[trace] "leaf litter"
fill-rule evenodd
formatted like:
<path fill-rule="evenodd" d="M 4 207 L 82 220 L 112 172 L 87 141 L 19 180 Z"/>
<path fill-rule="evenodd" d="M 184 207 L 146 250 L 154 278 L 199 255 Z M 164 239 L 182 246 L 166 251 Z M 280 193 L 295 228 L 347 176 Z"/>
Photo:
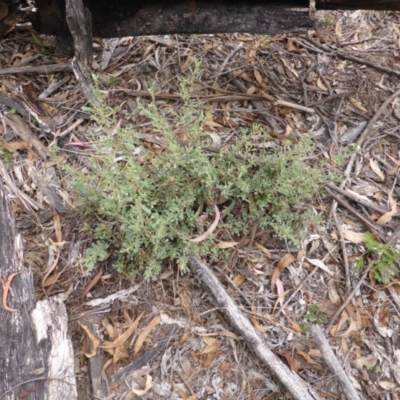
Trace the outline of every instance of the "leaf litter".
<path fill-rule="evenodd" d="M 111 101 L 120 106 L 120 123 L 135 125 L 145 146 L 157 153 L 162 146 L 162 138 L 157 138 L 137 105 L 149 101 L 148 82 L 154 83 L 156 103 L 167 113 L 179 101 L 177 76 L 188 71 L 196 58 L 202 61 L 204 70 L 197 94 L 206 100 L 206 126 L 213 132 L 215 143 L 222 146 L 234 138 L 238 130 L 256 122 L 272 130 L 271 139 L 259 146 L 271 147 L 288 138 L 291 131 L 312 132 L 314 141 L 319 142 L 319 153 L 310 156 L 315 161 L 324 162 L 346 181 L 336 192 L 342 201 L 323 193 L 311 206 L 326 217 L 325 223 L 310 228 L 309 241 L 301 250 L 272 236 L 247 238 L 252 245 L 247 249 L 241 239 L 216 243 L 221 250 L 234 251 L 236 262 L 216 266 L 216 271 L 229 292 L 241 305 L 257 330 L 290 368 L 331 399 L 342 393 L 338 384 L 331 376 L 316 345 L 301 327 L 306 317 L 316 323 L 323 312 L 331 322 L 325 335 L 356 389 L 377 399 L 398 391 L 400 382 L 400 353 L 394 332 L 398 331 L 400 302 L 397 273 L 393 282 L 382 285 L 369 274 L 364 277 L 355 269 L 358 259 L 367 263 L 379 256 L 365 249 L 366 233 L 372 226 L 387 243 L 399 248 L 398 182 L 400 161 L 398 96 L 391 99 L 398 87 L 399 45 L 398 14 L 361 11 L 320 13 L 321 27 L 309 36 L 279 35 L 271 37 L 241 34 L 126 38 L 103 46 L 114 55 L 104 54 L 100 69 L 95 71 L 111 93 Z M 282 390 L 259 365 L 219 311 L 212 308 L 206 295 L 190 275 L 180 276 L 173 268 L 159 278 L 139 284 L 118 274 L 107 263 L 90 272 L 80 265 L 78 257 L 90 242 L 90 232 L 83 231 L 84 216 L 72 212 L 71 177 L 61 174 L 46 158 L 56 140 L 64 152 L 64 160 L 79 159 L 83 168 L 90 168 L 87 158 L 89 117 L 82 109 L 86 103 L 71 72 L 45 74 L 4 75 L 0 93 L 10 97 L 20 81 L 44 106 L 37 116 L 4 115 L 8 109 L 0 100 L 2 117 L 0 175 L 12 200 L 17 226 L 25 241 L 25 263 L 35 272 L 38 297 L 63 294 L 70 318 L 70 333 L 74 340 L 78 384 L 82 399 L 86 397 L 91 378 L 87 372 L 88 360 L 101 350 L 104 375 L 111 385 L 104 398 L 260 399 L 283 396 Z M 18 67 L 27 63 L 34 67 L 44 63 L 62 63 L 53 56 L 54 40 L 43 35 L 40 39 L 50 58 L 31 57 L 39 54 L 38 45 L 28 32 L 21 31 L 7 36 L 1 56 L 2 65 Z M 201 241 L 212 233 L 219 221 L 219 210 L 215 204 L 215 222 L 207 221 L 208 231 L 193 240 Z M 353 289 L 361 279 L 362 283 L 353 295 L 346 290 L 345 280 L 349 280 Z M 91 322 L 101 325 L 101 334 L 98 338 L 89 328 Z M 103 44 L 99 41 L 95 47 L 97 60 L 101 60 Z M 7 305 L 8 286 L 3 289 L 3 307 L 12 311 Z M 118 371 L 126 371 L 124 380 L 118 380 Z M 360 149 L 353 144 L 361 137 Z M 372 388 L 365 382 L 377 382 Z M 379 109 L 389 99 L 387 106 Z"/>

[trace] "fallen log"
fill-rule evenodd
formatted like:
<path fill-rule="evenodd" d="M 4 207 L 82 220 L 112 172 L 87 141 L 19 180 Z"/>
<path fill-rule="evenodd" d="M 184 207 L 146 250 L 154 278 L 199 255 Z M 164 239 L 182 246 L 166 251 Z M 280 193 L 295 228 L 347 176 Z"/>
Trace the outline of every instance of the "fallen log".
<path fill-rule="evenodd" d="M 32 400 L 55 399 L 77 399 L 77 394 L 74 370 L 74 362 L 72 346 L 67 334 L 67 314 L 63 302 L 57 298 L 50 298 L 36 303 L 33 282 L 32 271 L 23 266 L 22 240 L 20 235 L 16 233 L 14 220 L 7 195 L 3 186 L 0 181 L 0 257 L 2 261 L 0 265 L 0 276 L 3 289 L 0 311 L 0 398 L 11 400 L 26 398 Z"/>
<path fill-rule="evenodd" d="M 119 0 L 114 2 L 107 0 L 83 0 L 84 5 L 92 15 L 94 36 L 106 38 L 132 36 L 182 33 L 222 33 L 241 32 L 267 34 L 275 34 L 291 32 L 302 33 L 313 27 L 314 23 L 310 15 L 310 10 L 364 9 L 377 10 L 400 10 L 400 0 L 220 0 L 216 1 L 206 0 Z M 67 37 L 71 34 L 66 19 L 66 0 L 34 0 L 35 9 L 27 7 L 27 0 L 0 0 L 0 38 L 8 33 L 24 16 L 30 19 L 35 30 L 41 33 Z"/>
<path fill-rule="evenodd" d="M 219 0 L 215 1 L 207 0 L 120 0 L 114 3 L 107 0 L 84 0 L 84 5 L 92 14 L 94 36 L 107 38 L 129 36 L 194 33 L 222 33 L 241 32 L 267 34 L 275 34 L 291 32 L 301 33 L 313 27 L 313 22 L 310 16 L 310 0 Z M 40 32 L 59 35 L 69 35 L 68 27 L 65 21 L 65 0 L 34 0 L 38 10 L 33 21 L 34 27 Z M 400 10 L 400 0 L 315 0 L 315 10 L 336 9 Z"/>

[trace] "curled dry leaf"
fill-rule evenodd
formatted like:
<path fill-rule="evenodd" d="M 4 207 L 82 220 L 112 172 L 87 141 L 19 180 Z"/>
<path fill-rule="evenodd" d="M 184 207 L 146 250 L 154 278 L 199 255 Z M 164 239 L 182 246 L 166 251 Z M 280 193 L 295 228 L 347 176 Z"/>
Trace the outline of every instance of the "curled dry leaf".
<path fill-rule="evenodd" d="M 376 365 L 378 361 L 378 359 L 372 354 L 371 354 L 367 356 L 364 356 L 354 359 L 351 363 L 353 367 L 358 369 L 361 370 L 370 369 Z"/>
<path fill-rule="evenodd" d="M 342 230 L 341 232 L 344 239 L 348 240 L 353 243 L 362 243 L 365 241 L 366 233 L 364 232 L 357 232 L 346 230 Z"/>
<path fill-rule="evenodd" d="M 63 272 L 63 270 L 55 272 L 51 275 L 47 276 L 42 285 L 45 288 L 53 285 L 56 283 Z"/>
<path fill-rule="evenodd" d="M 157 316 L 150 322 L 146 328 L 142 331 L 137 340 L 134 347 L 134 354 L 137 354 L 140 350 L 145 340 L 150 333 L 154 328 L 161 320 L 161 316 Z"/>
<path fill-rule="evenodd" d="M 330 270 L 330 269 L 322 260 L 316 259 L 312 259 L 306 258 L 307 261 L 311 264 L 321 269 L 331 275 L 335 274 L 334 273 L 334 272 Z"/>
<path fill-rule="evenodd" d="M 383 172 L 381 170 L 376 162 L 372 159 L 370 159 L 370 165 L 373 172 L 383 181 L 385 180 L 385 176 Z"/>
<path fill-rule="evenodd" d="M 7 304 L 7 298 L 11 283 L 15 276 L 19 274 L 21 272 L 16 272 L 14 273 L 13 273 L 8 277 L 6 282 L 4 282 L 0 277 L 0 281 L 3 287 L 3 294 L 2 299 L 3 307 L 6 311 L 13 312 L 18 312 L 20 311 L 9 307 Z"/>
<path fill-rule="evenodd" d="M 306 247 L 305 247 L 298 252 L 300 253 L 298 253 L 296 258 L 297 262 L 301 262 L 304 257 L 306 253 Z"/>
<path fill-rule="evenodd" d="M 116 348 L 122 345 L 133 333 L 137 328 L 139 322 L 144 313 L 145 312 L 142 312 L 131 325 L 126 331 L 115 340 L 112 342 L 107 342 L 101 346 L 101 347 L 105 349 Z"/>
<path fill-rule="evenodd" d="M 337 283 L 335 279 L 330 279 L 328 282 L 328 295 L 329 299 L 333 304 L 340 305 L 341 303 L 341 298 L 338 292 L 336 287 L 336 283 Z"/>
<path fill-rule="evenodd" d="M 261 74 L 258 69 L 254 68 L 254 75 L 256 80 L 259 85 L 262 85 L 263 81 L 262 75 Z"/>
<path fill-rule="evenodd" d="M 144 389 L 141 390 L 137 389 L 131 389 L 134 394 L 138 396 L 142 396 L 148 392 L 151 389 L 152 385 L 152 379 L 151 375 L 147 374 L 146 375 L 146 381 Z"/>
<path fill-rule="evenodd" d="M 24 142 L 19 142 L 21 141 L 15 142 L 8 142 L 0 141 L 0 145 L 10 152 L 13 153 L 19 150 L 26 150 L 30 151 L 32 148 L 33 147 L 32 144 Z"/>
<path fill-rule="evenodd" d="M 297 353 L 303 357 L 308 363 L 314 365 L 319 365 L 322 369 L 322 366 L 314 360 L 312 358 L 309 354 L 299 349 L 296 349 Z"/>
<path fill-rule="evenodd" d="M 271 278 L 271 291 L 273 291 L 275 287 L 277 279 L 279 278 L 281 272 L 290 264 L 295 261 L 295 259 L 292 254 L 287 254 L 282 257 L 282 258 L 275 269 Z"/>
<path fill-rule="evenodd" d="M 347 321 L 348 317 L 348 316 L 347 312 L 343 311 L 340 316 L 338 323 L 335 325 L 333 327 L 331 331 L 331 335 L 335 337 L 336 337 L 337 332 L 341 329 L 342 325 Z"/>
<path fill-rule="evenodd" d="M 375 327 L 381 336 L 385 338 L 391 338 L 393 335 L 393 331 L 390 327 L 386 326 L 379 320 L 380 315 L 380 310 L 378 309 L 375 313 L 373 320 L 373 323 Z"/>
<path fill-rule="evenodd" d="M 389 192 L 388 196 L 389 200 L 389 203 L 391 207 L 391 211 L 388 212 L 381 216 L 376 222 L 380 225 L 384 225 L 388 223 L 397 212 L 397 204 L 395 200 L 393 198 L 390 192 Z"/>
<path fill-rule="evenodd" d="M 193 239 L 189 239 L 189 241 L 197 243 L 201 242 L 208 238 L 211 234 L 216 228 L 219 222 L 220 218 L 220 213 L 218 208 L 215 204 L 214 206 L 215 214 L 215 219 L 214 221 L 206 232 L 202 235 L 198 237 Z"/>
<path fill-rule="evenodd" d="M 234 284 L 239 287 L 240 286 L 245 282 L 246 278 L 245 276 L 241 275 L 236 275 L 233 280 Z"/>
<path fill-rule="evenodd" d="M 279 303 L 282 308 L 283 304 L 284 297 L 286 293 L 284 290 L 283 284 L 281 280 L 279 279 L 276 280 L 276 285 L 277 289 L 278 297 L 276 304 Z M 284 310 L 283 313 L 285 314 Z"/>
<path fill-rule="evenodd" d="M 347 338 L 351 336 L 354 332 L 358 332 L 359 331 L 357 323 L 358 322 L 351 318 L 349 318 L 350 323 L 346 331 L 340 334 L 336 335 L 336 337 Z"/>
<path fill-rule="evenodd" d="M 219 341 L 215 338 L 209 337 L 203 337 L 204 342 L 208 345 L 205 348 L 200 354 L 208 354 L 213 353 L 219 349 L 220 345 Z"/>
<path fill-rule="evenodd" d="M 257 242 L 254 242 L 254 246 L 263 252 L 268 258 L 272 258 L 271 252 L 266 248 L 264 246 Z"/>
<path fill-rule="evenodd" d="M 103 270 L 101 269 L 96 275 L 89 283 L 85 288 L 82 293 L 82 297 L 85 297 L 88 292 L 96 285 L 102 276 L 103 274 Z"/>
<path fill-rule="evenodd" d="M 378 385 L 383 389 L 387 391 L 393 391 L 397 389 L 398 389 L 397 383 L 392 382 L 388 381 L 380 380 L 379 382 L 378 380 Z"/>
<path fill-rule="evenodd" d="M 285 316 L 288 320 L 289 324 L 289 328 L 298 333 L 302 332 L 302 329 L 299 324 L 294 321 L 291 319 L 285 314 Z"/>
<path fill-rule="evenodd" d="M 88 337 L 92 343 L 92 351 L 91 349 L 90 353 L 85 353 L 85 355 L 87 358 L 91 358 L 95 356 L 97 352 L 100 342 L 97 338 L 89 328 L 89 327 L 82 323 L 78 321 L 78 323 L 86 333 Z"/>

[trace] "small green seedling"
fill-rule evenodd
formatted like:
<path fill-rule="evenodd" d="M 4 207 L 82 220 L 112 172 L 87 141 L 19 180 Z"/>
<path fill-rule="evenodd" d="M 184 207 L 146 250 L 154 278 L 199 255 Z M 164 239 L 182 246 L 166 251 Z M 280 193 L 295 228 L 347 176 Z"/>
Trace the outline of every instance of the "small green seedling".
<path fill-rule="evenodd" d="M 376 281 L 382 284 L 386 284 L 392 281 L 395 275 L 399 274 L 400 260 L 400 252 L 390 245 L 383 244 L 377 241 L 371 232 L 367 232 L 365 240 L 365 246 L 370 253 L 377 258 L 372 263 L 371 268 L 371 272 Z M 356 266 L 356 267 L 361 265 L 360 261 Z"/>
<path fill-rule="evenodd" d="M 318 305 L 312 304 L 309 308 L 309 312 L 303 316 L 303 322 L 301 326 L 303 332 L 308 332 L 313 324 L 321 325 L 327 322 L 328 320 L 328 316 L 322 311 L 320 309 Z"/>

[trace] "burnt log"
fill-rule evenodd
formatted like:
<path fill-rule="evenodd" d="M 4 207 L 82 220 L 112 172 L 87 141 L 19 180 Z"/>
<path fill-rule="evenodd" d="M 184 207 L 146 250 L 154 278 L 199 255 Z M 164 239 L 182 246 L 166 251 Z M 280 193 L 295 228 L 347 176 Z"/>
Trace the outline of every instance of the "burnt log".
<path fill-rule="evenodd" d="M 104 38 L 178 33 L 221 33 L 240 32 L 274 34 L 289 32 L 304 32 L 312 26 L 308 11 L 308 0 L 289 1 L 285 0 L 278 2 L 255 0 L 237 0 L 233 1 L 223 0 L 218 2 L 207 0 L 140 0 L 136 1 L 124 0 L 113 2 L 106 0 L 83 0 L 84 5 L 91 13 L 92 17 L 93 35 Z M 69 35 L 68 26 L 65 21 L 65 0 L 36 0 L 37 13 L 32 19 L 33 26 L 38 32 L 60 36 Z"/>
<path fill-rule="evenodd" d="M 56 298 L 50 298 L 36 303 L 32 272 L 23 266 L 22 238 L 16 233 L 14 220 L 7 195 L 3 186 L 0 181 L 0 274 L 2 290 L 2 304 L 0 308 L 0 398 L 15 400 L 23 398 L 31 400 L 54 399 L 69 399 L 73 400 L 77 398 L 74 369 L 72 346 L 67 334 L 67 315 L 63 302 Z"/>
<path fill-rule="evenodd" d="M 303 32 L 314 26 L 309 13 L 311 0 L 143 0 L 83 0 L 84 6 L 91 12 L 93 24 L 93 35 L 102 38 L 179 33 L 219 33 L 242 32 L 266 34 L 275 34 L 287 32 Z M 70 33 L 66 18 L 66 0 L 34 0 L 36 11 L 28 13 L 35 30 L 41 33 L 67 37 Z M 315 0 L 315 10 L 356 9 L 385 10 L 400 10 L 400 0 Z M 4 36 L 24 15 L 23 10 L 28 10 L 26 6 L 27 0 L 0 0 L 0 37 Z"/>
<path fill-rule="evenodd" d="M 83 0 L 84 6 L 91 12 L 93 25 L 93 35 L 106 38 L 113 37 L 182 33 L 221 33 L 242 32 L 268 34 L 275 34 L 287 32 L 304 32 L 313 26 L 309 15 L 310 1 L 306 0 L 190 0 L 121 0 L 112 2 L 108 0 Z M 69 35 L 68 27 L 65 21 L 65 0 L 34 0 L 38 11 L 32 21 L 34 26 L 39 32 L 61 36 Z M 400 0 L 315 0 L 316 10 L 331 9 L 361 9 L 384 10 L 400 10 Z"/>

